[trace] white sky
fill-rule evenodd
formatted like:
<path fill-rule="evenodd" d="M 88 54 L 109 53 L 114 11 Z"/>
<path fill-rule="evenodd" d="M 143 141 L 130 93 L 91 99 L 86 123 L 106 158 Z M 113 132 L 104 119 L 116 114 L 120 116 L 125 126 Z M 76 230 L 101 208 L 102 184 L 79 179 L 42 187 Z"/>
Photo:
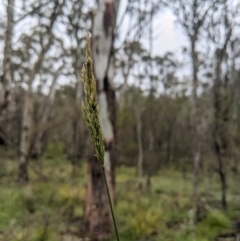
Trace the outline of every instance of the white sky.
<path fill-rule="evenodd" d="M 167 10 L 163 12 L 158 14 L 155 18 L 154 24 L 154 28 L 153 28 L 158 34 L 157 33 L 155 40 L 154 38 L 153 48 L 154 54 L 158 55 L 162 55 L 168 51 L 173 52 L 179 51 L 182 47 L 187 45 L 187 40 L 184 34 L 179 25 L 176 21 L 177 21 L 175 17 L 170 11 L 171 10 Z"/>
<path fill-rule="evenodd" d="M 186 46 L 187 46 L 188 43 L 183 31 L 180 26 L 177 22 L 176 18 L 169 9 L 163 9 L 154 17 L 153 24 L 153 33 L 154 37 L 153 42 L 153 55 L 163 55 L 167 52 L 174 52 L 179 51 L 181 47 Z M 119 9 L 118 17 L 121 18 L 126 7 L 128 1 L 126 0 L 121 0 L 121 3 Z M 150 49 L 148 48 L 149 44 L 149 41 L 147 37 L 145 40 L 143 38 L 142 43 L 144 44 L 145 48 Z M 123 29 L 127 30 L 128 28 L 129 21 L 126 19 L 123 24 L 122 30 Z"/>
<path fill-rule="evenodd" d="M 154 16 L 153 21 L 153 44 L 152 55 L 154 56 L 158 55 L 162 56 L 168 52 L 172 52 L 176 58 L 184 64 L 184 66 L 177 70 L 177 74 L 180 79 L 185 79 L 184 76 L 188 76 L 191 74 L 190 61 L 182 52 L 182 47 L 189 48 L 189 42 L 185 34 L 184 30 L 181 26 L 177 21 L 177 19 L 174 15 L 169 9 L 165 8 L 161 8 L 159 12 Z M 121 30 L 121 36 L 123 39 L 119 42 L 123 42 L 124 37 L 126 39 L 126 33 L 129 27 L 130 20 L 126 17 L 122 25 Z M 121 0 L 119 8 L 118 19 L 121 19 L 125 10 L 127 6 L 128 0 Z M 141 36 L 141 42 L 145 48 L 149 50 L 149 37 L 147 32 L 145 38 Z M 131 83 L 135 80 L 130 80 Z"/>
<path fill-rule="evenodd" d="M 176 23 L 176 19 L 175 16 L 170 12 L 172 11 L 166 9 L 166 10 L 162 11 L 159 13 L 154 17 L 153 28 L 154 35 L 153 46 L 153 55 L 162 55 L 169 51 L 174 52 L 178 51 L 180 48 L 187 45 L 187 41 L 184 35 L 183 30 L 181 30 L 180 26 Z M 122 14 L 126 7 L 127 1 L 128 0 L 121 0 L 121 2 L 119 12 L 119 16 L 122 16 Z M 1 16 L 5 15 L 5 7 L 6 1 L 4 0 L 0 0 L 0 10 Z M 142 40 L 144 47 L 148 49 L 148 39 Z M 127 19 L 123 24 L 123 28 L 126 29 L 128 28 L 128 24 Z M 2 17 L 0 20 L 3 20 Z"/>

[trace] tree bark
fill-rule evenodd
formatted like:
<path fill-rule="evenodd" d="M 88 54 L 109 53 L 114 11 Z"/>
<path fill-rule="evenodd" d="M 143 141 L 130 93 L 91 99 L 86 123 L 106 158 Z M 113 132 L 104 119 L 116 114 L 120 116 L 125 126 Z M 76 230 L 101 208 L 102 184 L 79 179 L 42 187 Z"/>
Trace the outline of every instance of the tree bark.
<path fill-rule="evenodd" d="M 150 91 L 148 99 L 149 103 L 149 121 L 150 125 L 149 126 L 148 137 L 149 141 L 148 146 L 148 158 L 150 162 L 153 157 L 154 147 L 154 142 L 155 142 L 154 138 L 153 123 L 153 107 L 154 91 L 153 78 L 152 80 L 153 70 L 152 56 L 153 44 L 153 21 L 154 11 L 153 6 L 150 12 L 150 17 L 149 37 L 149 53 L 150 61 L 149 65 L 150 69 L 149 71 L 150 87 Z M 151 179 L 152 171 L 150 166 L 148 166 L 147 175 L 146 186 L 148 191 L 150 190 L 151 186 Z"/>
<path fill-rule="evenodd" d="M 123 75 L 124 82 L 120 91 L 119 102 L 118 100 L 119 104 L 119 108 L 120 110 L 124 109 L 124 108 L 126 105 L 126 94 L 128 87 L 128 82 L 129 70 L 128 73 L 125 74 L 124 72 Z"/>
<path fill-rule="evenodd" d="M 139 184 L 139 189 L 143 188 L 142 187 L 143 169 L 143 151 L 142 134 L 142 126 L 141 115 L 139 110 L 136 110 L 136 114 L 137 128 L 137 134 L 138 152 L 138 177 L 139 181 L 138 186 Z M 139 107 L 137 108 L 142 108 L 140 107 Z"/>
<path fill-rule="evenodd" d="M 83 88 L 81 78 L 81 67 L 82 63 L 81 58 L 82 58 L 82 54 L 80 46 L 81 46 L 81 41 L 78 40 L 76 35 L 76 37 L 78 45 L 76 56 L 76 66 L 74 66 L 74 72 L 76 79 L 75 99 L 76 109 L 76 114 L 74 117 L 72 125 L 73 131 L 73 137 L 72 135 L 73 140 L 71 154 L 72 158 L 73 170 L 73 175 L 75 168 L 76 162 L 81 156 L 80 149 L 83 149 L 81 145 L 81 136 L 83 128 L 81 116 L 81 107 L 80 109 L 82 98 L 83 92 Z"/>
<path fill-rule="evenodd" d="M 3 87 L 3 97 L 2 95 L 0 114 L 1 117 L 7 115 L 9 111 L 9 107 L 11 100 L 11 91 L 12 75 L 12 71 L 11 67 L 12 65 L 11 61 L 12 51 L 12 44 L 13 26 L 13 22 L 14 0 L 8 0 L 7 11 L 7 27 L 5 35 L 5 46 L 4 50 L 3 69 L 2 83 Z"/>
<path fill-rule="evenodd" d="M 34 80 L 35 76 L 38 72 L 40 68 L 45 54 L 48 50 L 52 44 L 53 40 L 53 36 L 50 28 L 49 30 L 49 38 L 48 42 L 42 49 L 39 54 L 37 59 L 29 73 L 29 78 L 27 82 L 28 86 L 27 92 L 25 97 L 23 109 L 22 124 L 21 132 L 20 147 L 19 166 L 19 170 L 18 179 L 20 183 L 26 183 L 28 180 L 28 170 L 27 172 L 28 164 L 28 160 L 30 149 L 31 142 L 32 124 L 32 110 L 33 106 L 32 99 L 32 84 Z"/>
<path fill-rule="evenodd" d="M 221 48 L 217 48 L 215 53 L 216 55 L 215 76 L 213 89 L 214 107 L 214 128 L 213 133 L 214 137 L 215 151 L 218 163 L 218 173 L 220 178 L 221 184 L 221 201 L 223 210 L 227 210 L 227 202 L 226 198 L 227 186 L 226 171 L 225 162 L 227 154 L 229 140 L 228 136 L 229 136 L 228 128 L 229 120 L 229 107 L 227 95 L 227 83 L 223 84 L 221 78 L 222 70 L 222 66 L 223 62 L 227 55 L 227 48 L 231 38 L 232 34 L 232 26 L 229 25 L 229 20 L 225 11 L 226 32 L 223 45 Z M 226 2 L 225 0 L 225 9 L 227 12 Z"/>
<path fill-rule="evenodd" d="M 33 139 L 30 137 L 32 130 L 32 104 L 33 106 L 32 99 L 32 84 L 36 75 L 40 69 L 45 55 L 53 43 L 54 36 L 52 30 L 54 24 L 62 10 L 63 6 L 65 5 L 65 1 L 59 4 L 59 1 L 55 1 L 53 11 L 49 19 L 50 21 L 49 25 L 47 28 L 47 42 L 42 48 L 38 55 L 36 60 L 33 66 L 29 71 L 27 83 L 28 87 L 24 103 L 22 121 L 22 125 L 20 141 L 20 145 L 19 168 L 19 173 L 18 175 L 20 183 L 25 183 L 28 179 L 28 172 L 27 172 L 29 152 L 30 152 L 30 141 Z"/>
<path fill-rule="evenodd" d="M 200 201 L 199 188 L 199 172 L 201 156 L 201 145 L 200 132 L 199 128 L 200 124 L 199 118 L 201 118 L 198 114 L 198 99 L 197 95 L 198 81 L 198 57 L 196 51 L 197 32 L 194 35 L 190 37 L 191 41 L 191 50 L 192 72 L 192 91 L 191 112 L 191 123 L 192 127 L 193 143 L 192 152 L 193 150 L 193 196 L 195 208 L 195 212 L 198 213 Z"/>
<path fill-rule="evenodd" d="M 172 142 L 172 124 L 171 121 L 168 127 L 167 136 L 167 141 L 166 154 L 166 158 L 165 165 L 169 167 L 171 166 L 171 158 Z"/>
<path fill-rule="evenodd" d="M 18 179 L 20 184 L 24 184 L 29 181 L 28 172 L 28 159 L 30 144 L 31 137 L 32 123 L 32 116 L 33 108 L 32 95 L 31 86 L 32 85 L 28 84 L 28 89 L 26 90 L 26 94 L 23 109 L 22 125 L 21 132 L 20 146 L 19 163 L 19 168 Z"/>
<path fill-rule="evenodd" d="M 114 72 L 113 65 L 113 52 L 114 30 L 118 8 L 118 1 L 108 0 L 99 0 L 98 10 L 93 20 L 92 47 L 94 71 L 97 84 L 99 105 L 100 124 L 103 131 L 105 146 L 104 161 L 106 177 L 109 187 L 112 200 L 115 200 L 114 191 L 114 168 L 113 164 L 115 161 L 114 150 L 116 129 L 115 126 L 116 107 L 115 100 L 115 93 L 112 82 Z M 88 175 L 87 194 L 85 208 L 85 220 L 88 230 L 92 233 L 97 233 L 96 236 L 108 236 L 111 232 L 112 223 L 109 206 L 102 173 L 102 168 L 93 153 L 90 156 L 88 164 Z"/>
<path fill-rule="evenodd" d="M 111 232 L 111 218 L 106 191 L 103 184 L 103 178 L 102 169 L 95 155 L 89 155 L 88 166 L 87 191 L 86 196 L 85 217 L 85 224 L 87 227 L 86 231 L 90 232 L 93 237 L 99 239 L 104 238 L 109 236 Z"/>
<path fill-rule="evenodd" d="M 40 53 L 37 60 L 34 65 L 31 71 L 30 72 L 28 82 L 28 88 L 26 91 L 24 103 L 23 108 L 22 125 L 21 132 L 20 147 L 19 166 L 19 170 L 18 179 L 20 183 L 26 183 L 28 180 L 28 161 L 30 149 L 31 142 L 32 124 L 33 101 L 32 98 L 32 83 L 34 79 L 37 72 L 38 72 L 42 62 L 44 55 L 44 54 L 50 46 L 48 43 L 49 47 L 44 51 L 43 49 Z"/>
<path fill-rule="evenodd" d="M 219 56 L 219 59 L 217 60 L 216 67 L 216 75 L 214 83 L 214 137 L 215 151 L 218 163 L 218 172 L 221 183 L 221 199 L 222 207 L 225 211 L 227 209 L 226 192 L 227 187 L 226 182 L 226 174 L 225 161 L 227 145 L 226 129 L 228 117 L 226 116 L 227 112 L 226 107 L 223 107 L 227 104 L 223 101 L 221 94 L 221 87 L 222 89 L 220 77 L 221 69 L 221 65 L 223 56 Z"/>
<path fill-rule="evenodd" d="M 63 67 L 64 66 L 60 66 L 54 75 L 48 96 L 45 102 L 44 108 L 42 114 L 40 122 L 40 129 L 37 133 L 34 141 L 33 156 L 37 158 L 39 158 L 42 152 L 42 139 L 45 131 L 43 127 L 42 129 L 41 126 L 43 126 L 47 124 L 51 111 L 52 107 L 55 97 L 57 80 L 60 74 Z"/>
<path fill-rule="evenodd" d="M 191 59 L 192 69 L 192 89 L 191 112 L 191 123 L 193 143 L 192 146 L 193 172 L 193 196 L 195 208 L 195 211 L 198 212 L 199 208 L 200 197 L 198 188 L 199 178 L 199 168 L 201 157 L 201 145 L 202 139 L 201 134 L 202 130 L 200 129 L 201 119 L 202 119 L 199 112 L 197 91 L 198 85 L 198 76 L 199 66 L 198 53 L 196 49 L 196 44 L 197 44 L 200 31 L 204 24 L 210 10 L 214 4 L 218 2 L 217 0 L 211 1 L 206 8 L 206 1 L 201 1 L 195 0 L 189 1 L 189 6 L 191 6 L 191 10 L 186 8 L 186 2 L 182 0 L 177 1 L 180 4 L 176 4 L 176 1 L 168 0 L 163 2 L 172 8 L 182 26 L 185 29 L 190 42 Z"/>

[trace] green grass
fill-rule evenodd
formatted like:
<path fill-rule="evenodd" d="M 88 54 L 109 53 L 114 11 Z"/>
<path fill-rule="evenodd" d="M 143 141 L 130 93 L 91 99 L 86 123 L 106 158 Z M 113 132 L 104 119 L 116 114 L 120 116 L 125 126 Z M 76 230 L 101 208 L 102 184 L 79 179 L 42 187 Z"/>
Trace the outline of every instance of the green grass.
<path fill-rule="evenodd" d="M 161 170 L 151 181 L 152 185 L 150 190 L 144 187 L 141 191 L 138 190 L 136 169 L 122 166 L 116 169 L 117 193 L 116 217 L 121 240 L 127 241 L 144 240 L 168 241 L 213 240 L 216 235 L 230 230 L 230 220 L 240 215 L 240 197 L 233 180 L 229 181 L 229 212 L 225 214 L 212 205 L 213 209 L 205 214 L 201 221 L 196 224 L 194 237 L 189 228 L 188 212 L 192 207 L 192 179 L 190 173 L 185 180 L 180 173 L 174 170 Z M 84 209 L 87 165 L 83 164 L 78 167 L 73 179 L 71 163 L 63 159 L 48 159 L 38 162 L 32 162 L 32 166 L 48 178 L 45 180 L 30 168 L 30 176 L 31 182 L 25 187 L 17 186 L 17 161 L 4 161 L 4 175 L 0 176 L 0 241 L 55 241 L 62 240 L 62 235 L 68 233 L 68 236 L 79 231 L 80 224 Z M 220 187 L 216 176 L 208 186 L 208 197 L 202 197 L 213 203 L 219 201 Z M 206 192 L 205 187 L 202 182 L 201 191 L 203 196 Z"/>

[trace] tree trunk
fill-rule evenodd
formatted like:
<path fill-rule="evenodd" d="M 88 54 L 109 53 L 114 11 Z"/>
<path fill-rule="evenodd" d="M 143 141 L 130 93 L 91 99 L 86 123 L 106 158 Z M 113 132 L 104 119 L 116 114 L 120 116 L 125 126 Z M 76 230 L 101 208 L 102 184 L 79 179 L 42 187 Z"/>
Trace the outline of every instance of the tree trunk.
<path fill-rule="evenodd" d="M 52 107 L 55 97 L 57 80 L 61 72 L 63 66 L 61 66 L 56 72 L 53 77 L 53 78 L 49 93 L 45 103 L 43 111 L 40 122 L 40 129 L 38 132 L 34 141 L 35 145 L 34 143 L 33 155 L 37 158 L 39 158 L 41 154 L 42 150 L 42 140 L 45 130 L 44 131 L 44 126 L 47 124 Z M 42 129 L 41 127 L 42 125 Z"/>
<path fill-rule="evenodd" d="M 111 232 L 111 217 L 105 187 L 103 184 L 103 176 L 102 169 L 96 156 L 90 155 L 89 159 L 88 168 L 87 191 L 86 195 L 86 199 L 85 216 L 84 216 L 87 229 L 95 238 L 102 239 L 109 236 Z"/>
<path fill-rule="evenodd" d="M 120 91 L 119 102 L 118 100 L 119 104 L 119 106 L 118 104 L 120 110 L 122 110 L 126 105 L 126 94 L 128 87 L 128 82 L 129 70 L 127 73 L 123 73 L 123 76 L 124 82 Z"/>
<path fill-rule="evenodd" d="M 76 108 L 76 114 L 74 117 L 72 125 L 73 131 L 72 141 L 73 140 L 71 147 L 71 157 L 73 168 L 74 171 L 75 169 L 77 160 L 81 157 L 80 149 L 81 150 L 83 150 L 83 146 L 81 146 L 81 136 L 83 128 L 81 116 L 81 104 L 83 92 L 83 88 L 81 78 L 81 64 L 82 66 L 81 57 L 82 53 L 81 52 L 81 47 L 80 49 L 81 42 L 77 39 L 79 48 L 77 48 L 77 54 L 76 65 L 74 69 L 74 73 L 76 78 L 75 100 Z"/>
<path fill-rule="evenodd" d="M 226 192 L 227 188 L 226 179 L 226 173 L 224 160 L 224 156 L 221 150 L 222 148 L 221 149 L 220 145 L 216 139 L 215 141 L 215 146 L 216 154 L 218 162 L 218 172 L 221 183 L 221 203 L 223 210 L 227 210 Z"/>
<path fill-rule="evenodd" d="M 168 167 L 172 166 L 171 165 L 171 151 L 172 147 L 171 147 L 172 131 L 172 124 L 170 123 L 168 128 L 167 135 L 167 141 L 166 154 L 166 158 L 165 165 Z"/>
<path fill-rule="evenodd" d="M 81 112 L 80 105 L 81 107 L 82 95 L 83 92 L 81 79 L 80 74 L 76 74 L 76 80 L 77 78 L 76 87 L 75 99 L 76 109 L 76 115 L 74 115 L 74 119 L 72 121 L 72 130 L 73 130 L 71 143 L 70 148 L 71 146 L 71 150 L 70 157 L 71 155 L 72 173 L 72 177 L 74 178 L 75 176 L 77 163 L 81 158 L 83 155 L 83 151 L 85 146 L 85 142 L 86 141 L 82 140 L 84 135 L 84 128 L 82 120 Z M 81 69 L 80 65 L 79 64 L 79 69 Z"/>
<path fill-rule="evenodd" d="M 197 38 L 196 36 L 192 36 L 191 41 L 191 48 L 192 70 L 192 101 L 191 106 L 192 104 L 191 115 L 192 134 L 193 136 L 193 147 L 192 152 L 193 150 L 193 196 L 196 214 L 198 212 L 200 199 L 199 192 L 198 187 L 199 189 L 199 173 L 201 154 L 201 143 L 199 129 L 199 122 L 200 124 L 198 113 L 198 100 L 197 96 L 198 78 L 198 59 L 196 51 L 196 44 Z"/>
<path fill-rule="evenodd" d="M 112 82 L 114 72 L 113 65 L 113 50 L 114 30 L 119 2 L 111 0 L 99 0 L 98 10 L 93 20 L 92 47 L 94 71 L 98 92 L 99 108 L 100 122 L 103 133 L 105 145 L 104 162 L 106 176 L 108 183 L 112 200 L 114 200 L 114 168 L 113 163 L 115 163 L 114 156 L 114 142 L 116 132 L 115 125 L 116 108 L 115 103 L 115 93 Z M 85 220 L 88 230 L 92 233 L 98 233 L 97 236 L 101 236 L 110 235 L 112 224 L 109 206 L 102 173 L 102 168 L 93 153 L 92 154 L 89 159 L 87 193 L 85 208 Z"/>
<path fill-rule="evenodd" d="M 222 207 L 225 211 L 227 209 L 226 192 L 227 187 L 226 180 L 226 174 L 225 161 L 227 145 L 226 129 L 227 125 L 228 117 L 227 109 L 225 101 L 223 99 L 221 88 L 222 88 L 220 76 L 221 76 L 221 65 L 224 54 L 224 52 L 222 52 L 218 57 L 216 65 L 216 75 L 213 88 L 214 92 L 214 133 L 215 151 L 218 163 L 218 172 L 221 183 L 221 199 Z M 226 51 L 223 48 L 222 51 Z"/>
<path fill-rule="evenodd" d="M 236 241 L 240 241 L 240 233 L 237 233 L 236 236 Z"/>
<path fill-rule="evenodd" d="M 11 91 L 12 73 L 11 64 L 12 48 L 12 44 L 13 24 L 13 18 L 14 4 L 14 0 L 8 0 L 7 11 L 7 27 L 5 35 L 5 46 L 4 50 L 3 69 L 2 83 L 3 85 L 3 94 L 1 102 L 1 106 L 0 115 L 1 117 L 7 115 L 9 111 L 9 107 L 11 99 Z"/>
<path fill-rule="evenodd" d="M 142 187 L 143 169 L 143 151 L 142 134 L 142 127 L 141 116 L 139 112 L 141 111 L 137 110 L 136 111 L 137 129 L 137 134 L 138 152 L 138 177 L 139 181 L 138 186 L 139 184 L 139 189 L 143 188 Z M 140 108 L 142 107 L 137 107 Z"/>
<path fill-rule="evenodd" d="M 193 163 L 193 167 L 194 185 L 193 184 L 194 188 L 193 193 L 194 198 L 195 210 L 197 213 L 199 210 L 199 205 L 200 200 L 198 186 L 199 188 L 199 176 L 200 160 L 201 156 L 200 155 L 200 144 L 198 140 L 197 146 L 195 150 L 194 158 Z"/>
<path fill-rule="evenodd" d="M 23 108 L 22 125 L 20 141 L 20 145 L 19 168 L 19 182 L 25 183 L 28 179 L 27 166 L 28 168 L 28 158 L 30 150 L 31 141 L 32 123 L 32 112 L 33 107 L 32 94 L 32 84 L 34 80 L 36 75 L 39 71 L 42 65 L 43 60 L 46 53 L 49 49 L 53 43 L 54 38 L 52 30 L 53 26 L 59 15 L 62 11 L 63 6 L 65 5 L 65 0 L 61 3 L 55 0 L 53 10 L 49 19 L 49 26 L 47 29 L 46 38 L 47 42 L 42 47 L 41 51 L 38 54 L 37 58 L 32 67 L 29 71 L 27 83 L 28 87 L 25 99 Z"/>
<path fill-rule="evenodd" d="M 222 208 L 225 210 L 227 210 L 227 206 L 226 193 L 227 189 L 226 180 L 226 173 L 224 169 L 225 169 L 224 166 L 220 172 L 220 176 L 222 185 L 222 193 L 221 198 Z"/>
<path fill-rule="evenodd" d="M 218 48 L 215 53 L 216 57 L 215 76 L 213 89 L 214 107 L 214 133 L 213 131 L 216 156 L 218 161 L 218 173 L 220 178 L 222 191 L 221 196 L 222 209 L 227 210 L 226 192 L 227 188 L 226 179 L 226 172 L 225 161 L 226 159 L 229 140 L 228 136 L 229 134 L 228 130 L 229 118 L 229 107 L 227 95 L 228 95 L 227 90 L 227 86 L 228 82 L 226 81 L 223 85 L 221 77 L 223 60 L 226 58 L 228 44 L 232 35 L 232 28 L 226 25 L 226 31 L 225 40 L 222 48 Z M 226 22 L 228 24 L 228 19 L 225 14 Z"/>
<path fill-rule="evenodd" d="M 149 73 L 150 85 L 149 102 L 149 127 L 148 138 L 149 136 L 148 157 L 149 160 L 150 162 L 153 157 L 154 147 L 154 141 L 153 120 L 153 108 L 154 90 L 153 81 L 152 77 L 153 73 L 152 54 L 153 46 L 153 18 L 154 10 L 152 7 L 150 14 L 150 18 L 149 36 L 149 53 L 150 61 L 149 65 L 150 69 Z M 147 190 L 150 191 L 151 185 L 151 177 L 152 171 L 150 165 L 148 165 L 146 185 Z"/>
<path fill-rule="evenodd" d="M 20 149 L 19 164 L 19 168 L 18 179 L 20 184 L 24 184 L 29 181 L 27 180 L 29 179 L 28 174 L 28 159 L 30 144 L 32 125 L 32 118 L 33 106 L 32 97 L 31 86 L 29 83 L 28 87 L 27 94 L 26 92 L 23 109 L 22 125 L 21 132 Z"/>
<path fill-rule="evenodd" d="M 53 39 L 53 35 L 50 31 L 49 36 L 50 34 L 48 43 L 44 46 L 42 50 L 39 54 L 37 59 L 29 73 L 29 78 L 27 82 L 28 86 L 24 102 L 23 110 L 22 123 L 21 131 L 20 144 L 19 169 L 18 178 L 18 179 L 20 183 L 26 183 L 28 180 L 28 160 L 31 142 L 32 124 L 33 100 L 32 102 L 32 84 L 36 74 L 39 70 L 40 68 L 45 54 L 48 50 L 52 44 Z"/>

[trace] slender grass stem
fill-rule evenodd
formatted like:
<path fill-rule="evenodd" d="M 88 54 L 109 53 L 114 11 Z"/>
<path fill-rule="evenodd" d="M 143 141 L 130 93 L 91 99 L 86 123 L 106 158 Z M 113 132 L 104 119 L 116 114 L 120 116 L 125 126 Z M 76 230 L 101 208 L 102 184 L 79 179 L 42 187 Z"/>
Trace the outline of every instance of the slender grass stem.
<path fill-rule="evenodd" d="M 117 239 L 117 241 L 120 241 L 119 237 L 118 230 L 116 223 L 115 216 L 114 212 L 111 198 L 108 185 L 107 178 L 106 180 L 105 168 L 103 165 L 102 168 L 104 179 L 106 189 L 109 203 L 110 207 L 110 209 L 111 213 L 114 226 L 115 232 Z"/>

